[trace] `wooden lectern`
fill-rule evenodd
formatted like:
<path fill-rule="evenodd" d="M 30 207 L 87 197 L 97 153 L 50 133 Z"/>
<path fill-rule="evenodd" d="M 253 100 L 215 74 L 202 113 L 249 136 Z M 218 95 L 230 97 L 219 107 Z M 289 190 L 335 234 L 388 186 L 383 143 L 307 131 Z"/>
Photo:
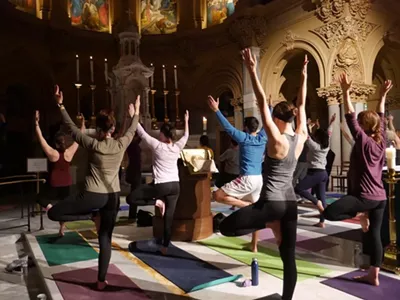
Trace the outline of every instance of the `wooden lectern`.
<path fill-rule="evenodd" d="M 178 163 L 179 167 L 180 185 L 180 194 L 175 211 L 172 229 L 172 241 L 193 241 L 203 239 L 212 235 L 213 231 L 213 217 L 211 211 L 211 200 L 210 177 L 210 173 L 200 172 L 193 172 L 193 168 L 185 162 L 184 156 Z M 163 219 L 156 208 L 156 214 L 153 218 L 153 232 L 155 238 L 163 238 Z"/>

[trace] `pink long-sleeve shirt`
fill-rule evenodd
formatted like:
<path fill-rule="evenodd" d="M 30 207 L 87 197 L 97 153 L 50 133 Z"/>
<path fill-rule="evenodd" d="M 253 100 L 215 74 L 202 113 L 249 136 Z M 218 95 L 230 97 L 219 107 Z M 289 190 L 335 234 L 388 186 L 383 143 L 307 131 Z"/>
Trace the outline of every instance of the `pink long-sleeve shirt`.
<path fill-rule="evenodd" d="M 137 133 L 140 137 L 144 143 L 148 145 L 152 151 L 153 155 L 152 161 L 153 169 L 153 177 L 155 184 L 170 182 L 179 182 L 179 174 L 177 162 L 181 151 L 185 146 L 187 142 L 189 134 L 186 130 L 184 136 L 180 138 L 177 142 L 168 144 L 160 141 L 150 136 L 143 128 L 139 123 L 137 129 Z"/>

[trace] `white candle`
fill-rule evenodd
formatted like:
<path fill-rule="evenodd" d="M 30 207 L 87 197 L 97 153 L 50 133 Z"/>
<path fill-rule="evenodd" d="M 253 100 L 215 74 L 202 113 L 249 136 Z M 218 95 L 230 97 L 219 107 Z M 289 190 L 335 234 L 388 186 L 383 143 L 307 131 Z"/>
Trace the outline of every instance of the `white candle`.
<path fill-rule="evenodd" d="M 76 82 L 79 83 L 80 77 L 79 60 L 79 56 L 77 53 L 76 58 Z"/>
<path fill-rule="evenodd" d="M 386 155 L 387 165 L 388 169 L 395 169 L 396 163 L 396 149 L 392 146 L 388 147 L 390 148 L 386 148 Z"/>
<path fill-rule="evenodd" d="M 91 81 L 93 84 L 94 80 L 94 71 L 93 62 L 93 58 L 94 57 L 90 56 L 90 75 Z"/>
<path fill-rule="evenodd" d="M 203 117 L 203 132 L 207 132 L 207 118 L 205 117 Z"/>
<path fill-rule="evenodd" d="M 153 72 L 150 79 L 151 83 L 150 81 L 150 87 L 153 88 L 154 86 L 154 71 L 156 70 L 153 69 Z M 153 64 L 152 62 L 151 65 L 152 69 L 153 68 Z"/>
<path fill-rule="evenodd" d="M 177 71 L 177 67 L 178 66 L 174 65 L 174 78 L 175 86 L 175 90 L 178 90 L 178 80 Z"/>
<path fill-rule="evenodd" d="M 105 64 L 104 62 L 105 66 L 104 64 L 105 68 L 105 80 L 107 85 L 108 83 L 108 62 L 106 57 L 105 60 Z"/>
<path fill-rule="evenodd" d="M 163 67 L 163 87 L 165 91 L 167 87 L 166 80 L 166 72 L 165 65 L 161 66 Z"/>

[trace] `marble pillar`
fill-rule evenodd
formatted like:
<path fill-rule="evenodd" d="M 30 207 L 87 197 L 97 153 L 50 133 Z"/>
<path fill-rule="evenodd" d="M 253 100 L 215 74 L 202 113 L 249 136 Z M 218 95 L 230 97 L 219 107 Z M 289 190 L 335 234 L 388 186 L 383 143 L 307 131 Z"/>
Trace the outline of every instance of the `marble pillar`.
<path fill-rule="evenodd" d="M 150 130 L 151 128 L 151 122 L 152 120 L 150 112 L 150 96 L 149 98 L 150 92 L 150 87 L 146 87 L 144 90 L 143 95 L 143 121 L 144 127 L 146 130 Z"/>
<path fill-rule="evenodd" d="M 242 98 L 236 98 L 238 99 L 233 99 L 231 100 L 231 104 L 234 108 L 234 124 L 235 128 L 240 129 L 238 130 L 243 130 L 243 102 Z"/>
<path fill-rule="evenodd" d="M 337 118 L 335 122 L 332 124 L 333 128 L 331 140 L 331 149 L 335 154 L 335 156 L 334 165 L 339 166 L 341 163 L 341 146 L 342 142 L 341 137 L 342 136 L 340 128 L 340 112 L 339 103 L 337 102 L 333 102 L 328 105 L 328 109 L 329 119 L 335 114 L 336 114 Z"/>
<path fill-rule="evenodd" d="M 343 134 L 341 134 L 341 138 L 342 152 L 341 154 L 342 158 L 342 162 L 349 162 L 350 160 L 350 155 L 352 147 L 352 145 L 348 143 Z M 344 104 L 341 104 L 340 107 L 340 119 L 344 124 L 346 123 L 345 119 L 345 115 Z M 344 130 L 346 131 L 349 136 L 351 136 L 350 132 L 347 126 L 348 125 L 344 126 Z"/>
<path fill-rule="evenodd" d="M 366 103 L 362 103 L 358 102 L 357 103 L 353 103 L 354 108 L 355 110 L 356 116 L 362 111 L 366 110 Z"/>
<path fill-rule="evenodd" d="M 257 118 L 259 121 L 259 129 L 262 125 L 260 113 L 252 85 L 250 76 L 247 70 L 245 65 L 243 63 L 243 100 L 244 118 L 252 116 Z M 259 68 L 260 56 L 260 47 L 251 47 L 252 52 L 255 56 L 257 61 L 257 67 Z M 257 70 L 259 77 L 260 75 L 259 69 Z"/>

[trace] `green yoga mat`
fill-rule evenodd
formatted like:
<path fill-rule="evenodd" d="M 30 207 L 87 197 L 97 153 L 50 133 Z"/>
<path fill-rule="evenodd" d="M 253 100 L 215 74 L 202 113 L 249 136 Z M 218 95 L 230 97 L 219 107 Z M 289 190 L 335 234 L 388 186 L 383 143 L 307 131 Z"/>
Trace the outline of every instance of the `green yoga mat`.
<path fill-rule="evenodd" d="M 65 264 L 96 259 L 98 258 L 98 253 L 76 232 L 66 232 L 64 236 L 60 238 L 57 234 L 37 236 L 36 238 L 45 257 L 49 266 L 63 265 Z"/>
<path fill-rule="evenodd" d="M 95 225 L 93 221 L 91 220 L 82 220 L 84 221 L 80 221 L 68 222 L 66 224 L 66 228 L 70 229 L 68 230 L 73 230 L 90 229 L 95 228 Z M 119 218 L 116 223 L 115 226 L 121 226 L 130 224 L 127 217 L 119 217 Z"/>
<path fill-rule="evenodd" d="M 283 280 L 283 265 L 279 253 L 273 250 L 264 247 L 258 246 L 258 253 L 253 253 L 245 248 L 249 245 L 249 242 L 240 238 L 232 237 L 220 237 L 198 242 L 220 253 L 230 257 L 248 265 L 251 265 L 252 259 L 257 258 L 260 270 Z M 330 270 L 316 264 L 301 260 L 296 260 L 298 276 L 299 281 L 320 276 L 328 273 Z"/>

